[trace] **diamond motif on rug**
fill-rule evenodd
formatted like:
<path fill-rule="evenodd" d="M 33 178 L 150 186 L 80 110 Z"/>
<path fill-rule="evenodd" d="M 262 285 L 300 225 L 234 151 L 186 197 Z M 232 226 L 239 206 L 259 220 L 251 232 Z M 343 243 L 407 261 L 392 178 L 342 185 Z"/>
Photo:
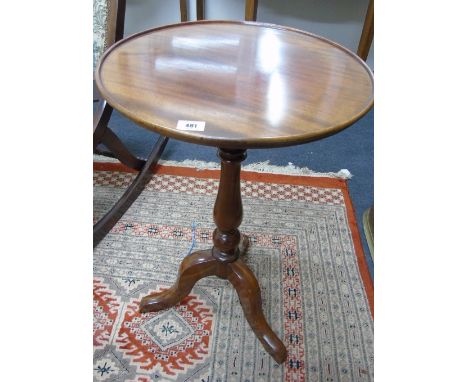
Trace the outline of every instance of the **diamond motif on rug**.
<path fill-rule="evenodd" d="M 168 378 L 192 372 L 203 367 L 210 353 L 211 342 L 212 338 L 213 314 L 212 309 L 196 295 L 192 293 L 178 305 L 170 310 L 154 313 L 140 314 L 138 311 L 139 301 L 135 300 L 127 306 L 123 321 L 120 327 L 116 341 L 119 351 L 123 352 L 132 365 L 136 365 L 139 372 L 162 376 Z"/>
<path fill-rule="evenodd" d="M 148 336 L 163 350 L 165 350 L 180 343 L 185 340 L 194 333 L 194 331 L 182 316 L 181 318 L 176 309 L 171 309 L 164 312 L 149 320 L 142 326 Z"/>
<path fill-rule="evenodd" d="M 119 369 L 118 371 L 118 367 L 112 360 L 108 358 L 109 359 L 103 359 L 98 362 L 94 364 L 95 366 L 94 370 L 96 371 L 95 374 L 95 379 L 98 381 L 106 381 L 112 378 L 113 377 L 118 375 Z"/>
<path fill-rule="evenodd" d="M 128 363 L 120 358 L 120 355 L 116 351 L 114 346 L 108 345 L 102 349 L 95 351 L 94 355 L 93 378 L 94 381 L 119 382 L 124 382 L 128 377 L 130 373 L 130 369 Z"/>
<path fill-rule="evenodd" d="M 102 358 L 94 363 L 94 381 L 107 381 L 116 380 L 123 371 L 118 363 L 114 361 L 111 357 L 106 358 Z"/>

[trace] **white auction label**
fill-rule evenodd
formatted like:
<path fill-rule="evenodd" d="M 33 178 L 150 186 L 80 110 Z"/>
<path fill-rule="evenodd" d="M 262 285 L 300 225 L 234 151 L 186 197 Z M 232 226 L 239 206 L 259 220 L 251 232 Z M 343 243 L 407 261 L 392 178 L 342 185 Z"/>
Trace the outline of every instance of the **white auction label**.
<path fill-rule="evenodd" d="M 205 121 L 196 121 L 182 120 L 178 120 L 177 127 L 175 127 L 179 130 L 192 131 L 204 131 L 205 127 Z"/>

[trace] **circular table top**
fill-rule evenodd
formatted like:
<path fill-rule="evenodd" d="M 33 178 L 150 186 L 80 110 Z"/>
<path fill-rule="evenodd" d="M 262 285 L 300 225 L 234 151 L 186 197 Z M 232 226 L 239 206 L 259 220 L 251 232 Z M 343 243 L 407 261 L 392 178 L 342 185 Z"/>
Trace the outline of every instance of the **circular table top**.
<path fill-rule="evenodd" d="M 227 148 L 259 148 L 285 146 L 308 142 L 335 133 L 348 126 L 365 114 L 373 105 L 373 76 L 366 64 L 352 52 L 335 43 L 310 33 L 271 24 L 225 21 L 200 21 L 165 26 L 133 35 L 113 45 L 102 57 L 96 71 L 96 83 L 103 97 L 116 109 L 138 124 L 166 136 L 194 143 Z"/>

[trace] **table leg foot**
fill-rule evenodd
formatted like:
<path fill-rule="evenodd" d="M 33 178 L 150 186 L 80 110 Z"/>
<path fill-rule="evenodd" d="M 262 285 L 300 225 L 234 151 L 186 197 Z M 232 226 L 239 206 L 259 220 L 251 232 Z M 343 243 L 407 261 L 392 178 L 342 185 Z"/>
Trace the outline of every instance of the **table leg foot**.
<path fill-rule="evenodd" d="M 140 304 L 140 313 L 155 312 L 173 307 L 186 297 L 190 292 L 197 281 L 205 277 L 216 274 L 217 266 L 217 260 L 212 256 L 211 249 L 195 252 L 185 257 L 180 266 L 178 277 L 176 281 L 171 288 L 162 292 L 152 294 L 144 297 Z"/>
<path fill-rule="evenodd" d="M 229 264 L 230 271 L 227 278 L 232 283 L 236 290 L 246 318 L 253 331 L 266 350 L 279 365 L 286 360 L 287 355 L 287 351 L 283 343 L 273 331 L 266 320 L 262 310 L 261 294 L 259 285 L 255 276 L 252 272 L 242 260 L 239 259 L 234 262 Z"/>

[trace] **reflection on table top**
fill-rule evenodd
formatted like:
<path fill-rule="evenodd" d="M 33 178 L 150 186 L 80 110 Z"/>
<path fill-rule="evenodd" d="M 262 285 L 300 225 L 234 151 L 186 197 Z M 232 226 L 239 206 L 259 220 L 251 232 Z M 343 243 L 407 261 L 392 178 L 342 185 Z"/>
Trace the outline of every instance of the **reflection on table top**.
<path fill-rule="evenodd" d="M 373 104 L 373 78 L 370 69 L 355 55 L 337 44 L 302 31 L 266 24 L 223 21 L 203 21 L 161 27 L 132 36 L 114 45 L 102 58 L 96 73 L 97 84 L 102 94 L 112 106 L 139 124 L 168 136 L 195 143 L 232 148 L 269 147 L 292 145 L 320 138 L 345 128 L 366 113 Z M 185 131 L 176 129 L 180 120 L 205 122 L 204 131 Z"/>

